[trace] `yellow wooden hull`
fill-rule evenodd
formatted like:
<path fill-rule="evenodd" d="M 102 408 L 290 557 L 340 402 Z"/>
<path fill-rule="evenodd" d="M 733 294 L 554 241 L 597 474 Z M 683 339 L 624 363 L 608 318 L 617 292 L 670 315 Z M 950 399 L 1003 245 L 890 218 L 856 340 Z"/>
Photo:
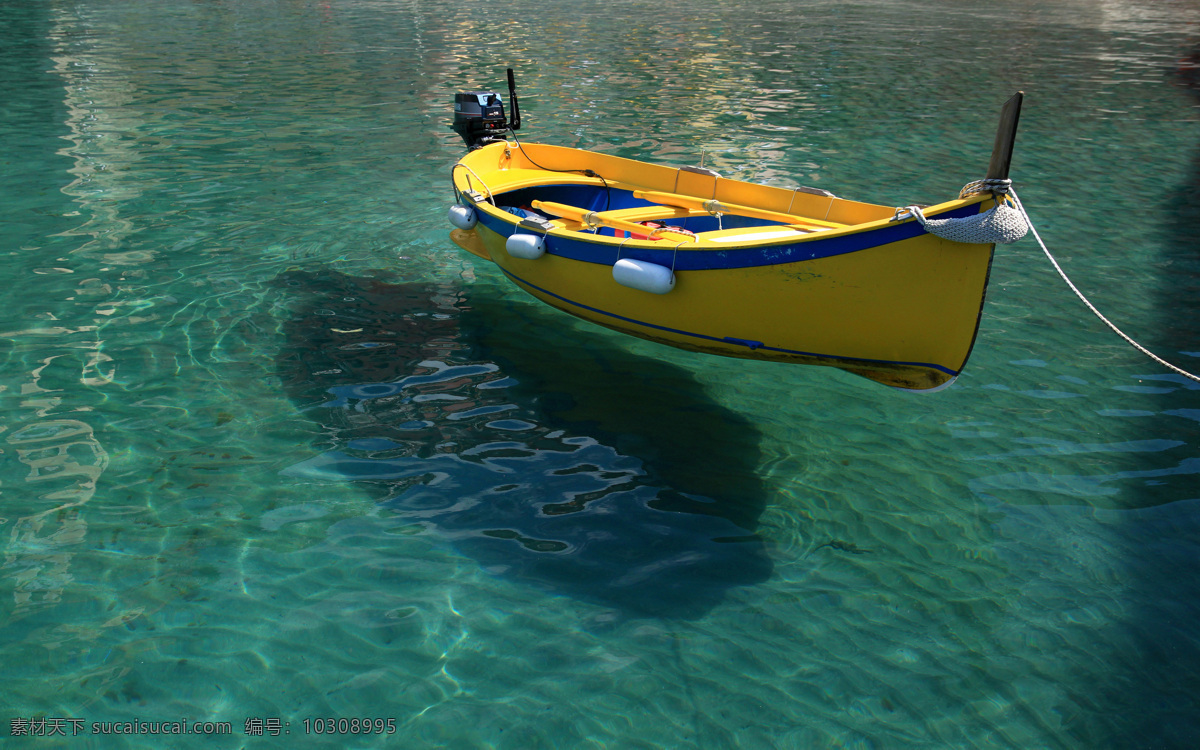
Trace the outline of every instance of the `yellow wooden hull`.
<path fill-rule="evenodd" d="M 994 246 L 951 242 L 927 233 L 912 219 L 895 221 L 893 208 L 741 182 L 583 151 L 543 145 L 498 143 L 470 152 L 454 169 L 454 183 L 479 220 L 473 229 L 451 234 L 460 246 L 497 264 L 509 278 L 534 297 L 567 313 L 626 333 L 684 349 L 728 356 L 837 367 L 894 387 L 926 391 L 947 384 L 963 370 L 976 336 Z M 611 209 L 613 203 L 643 203 L 630 197 L 638 190 L 663 191 L 690 205 L 687 197 L 755 208 L 762 216 L 787 215 L 796 221 L 737 225 L 732 214 L 719 219 L 679 207 L 672 220 L 702 229 L 693 237 L 664 231 L 657 240 L 626 237 L 618 217 L 666 211 L 652 206 Z M 521 227 L 522 219 L 505 208 L 534 199 L 555 207 L 540 196 L 587 199 L 598 205 L 591 226 L 608 218 L 617 230 L 600 227 L 598 234 L 568 217 L 541 228 Z M 619 257 L 640 260 L 672 269 L 674 288 L 658 295 L 614 282 L 613 265 Z M 989 194 L 928 207 L 924 213 L 930 219 L 973 214 L 995 205 Z M 505 248 L 510 235 L 524 233 L 541 237 L 546 253 L 536 258 L 515 257 Z M 600 177 L 537 168 L 590 170 Z"/>

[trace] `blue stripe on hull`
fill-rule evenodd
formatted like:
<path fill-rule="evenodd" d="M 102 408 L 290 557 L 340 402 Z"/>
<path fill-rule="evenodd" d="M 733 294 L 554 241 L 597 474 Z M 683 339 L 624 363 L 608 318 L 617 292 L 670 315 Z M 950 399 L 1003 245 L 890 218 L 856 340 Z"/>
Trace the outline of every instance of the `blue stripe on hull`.
<path fill-rule="evenodd" d="M 577 302 L 537 286 L 521 278 L 501 267 L 502 272 L 516 283 L 575 307 L 632 324 L 676 334 L 724 344 L 739 344 L 754 350 L 763 350 L 835 361 L 882 365 L 912 366 L 933 369 L 954 377 L 960 372 L 936 364 L 917 362 L 901 362 L 840 356 L 801 351 L 769 346 L 756 341 L 727 338 L 720 338 L 704 334 L 667 327 L 641 321 Z"/>

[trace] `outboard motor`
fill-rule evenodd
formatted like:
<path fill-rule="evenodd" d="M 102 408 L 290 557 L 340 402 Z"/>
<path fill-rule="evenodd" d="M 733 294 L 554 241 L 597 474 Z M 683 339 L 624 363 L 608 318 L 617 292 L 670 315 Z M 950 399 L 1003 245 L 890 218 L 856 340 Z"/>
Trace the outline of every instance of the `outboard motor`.
<path fill-rule="evenodd" d="M 497 93 L 484 91 L 456 93 L 454 101 L 454 119 L 452 127 L 464 140 L 468 148 L 472 150 L 491 143 L 504 141 L 503 133 L 509 130 L 518 130 L 521 123 L 513 70 L 509 68 L 507 72 L 510 99 L 512 110 L 512 119 L 510 123 L 506 118 L 503 102 Z"/>

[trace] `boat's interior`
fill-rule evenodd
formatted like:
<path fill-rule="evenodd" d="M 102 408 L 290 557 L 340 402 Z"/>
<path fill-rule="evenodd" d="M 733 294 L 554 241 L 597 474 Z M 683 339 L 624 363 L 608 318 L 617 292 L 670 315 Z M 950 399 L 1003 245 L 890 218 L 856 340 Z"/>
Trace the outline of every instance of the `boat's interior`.
<path fill-rule="evenodd" d="M 452 169 L 455 187 L 476 203 L 494 205 L 497 209 L 550 222 L 553 228 L 592 233 L 600 240 L 665 240 L 701 243 L 717 251 L 725 243 L 800 241 L 833 233 L 853 232 L 893 218 L 896 208 L 839 198 L 822 189 L 775 187 L 721 177 L 711 170 L 694 167 L 671 167 L 649 164 L 599 153 L 539 144 L 496 143 L 471 152 Z M 954 209 L 953 201 L 937 208 Z"/>
<path fill-rule="evenodd" d="M 747 207 L 732 207 L 724 204 L 705 206 L 703 199 L 678 194 L 633 190 L 610 185 L 544 184 L 519 189 L 494 196 L 497 207 L 521 217 L 533 215 L 553 221 L 556 226 L 573 231 L 587 231 L 603 237 L 661 240 L 727 242 L 794 237 L 847 226 L 834 222 L 762 211 Z"/>

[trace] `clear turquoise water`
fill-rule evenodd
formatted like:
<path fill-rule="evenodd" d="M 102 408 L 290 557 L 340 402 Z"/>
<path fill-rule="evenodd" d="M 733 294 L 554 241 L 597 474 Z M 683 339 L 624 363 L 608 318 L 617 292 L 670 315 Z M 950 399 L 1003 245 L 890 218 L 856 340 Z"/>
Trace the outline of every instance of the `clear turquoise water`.
<path fill-rule="evenodd" d="M 0 736 L 19 718 L 85 719 L 78 737 L 6 739 L 12 747 L 1015 748 L 1196 747 L 1200 742 L 1200 387 L 1143 359 L 1088 315 L 1029 240 L 998 250 L 978 344 L 966 372 L 949 391 L 923 396 L 895 392 L 834 370 L 705 358 L 622 337 L 537 306 L 447 240 L 448 170 L 461 148 L 446 122 L 453 91 L 500 85 L 505 65 L 518 69 L 528 138 L 674 164 L 705 162 L 732 176 L 787 185 L 804 183 L 887 205 L 940 200 L 983 173 L 999 104 L 1017 88 L 1027 93 L 1013 177 L 1040 230 L 1074 279 L 1127 330 L 1185 368 L 1200 369 L 1200 89 L 1194 89 L 1197 3 L 762 2 L 662 3 L 175 2 L 0 4 L 0 279 Z M 230 721 L 224 737 L 99 736 L 91 721 Z M 304 731 L 306 718 L 393 718 L 395 734 L 330 737 Z M 287 721 L 288 738 L 246 734 L 246 719 Z"/>

